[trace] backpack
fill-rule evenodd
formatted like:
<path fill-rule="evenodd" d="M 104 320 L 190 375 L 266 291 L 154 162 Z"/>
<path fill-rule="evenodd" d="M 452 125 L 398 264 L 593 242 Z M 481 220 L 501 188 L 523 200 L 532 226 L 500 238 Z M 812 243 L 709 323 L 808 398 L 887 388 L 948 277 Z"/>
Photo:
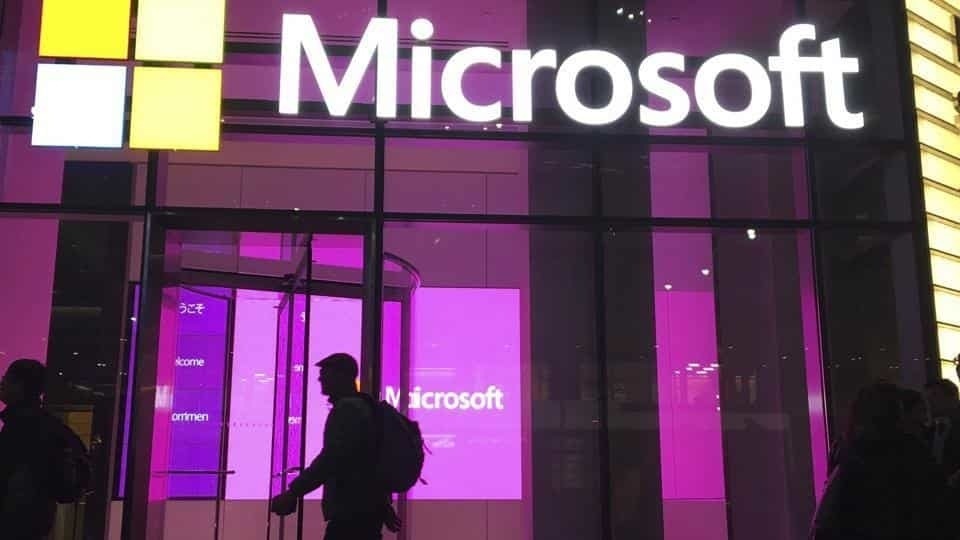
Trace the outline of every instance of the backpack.
<path fill-rule="evenodd" d="M 377 432 L 375 452 L 377 463 L 376 467 L 377 477 L 383 488 L 389 493 L 403 493 L 409 490 L 420 481 L 425 457 L 425 444 L 418 423 L 408 418 L 385 401 L 375 402 L 372 397 L 366 396 L 373 407 L 375 424 Z"/>
<path fill-rule="evenodd" d="M 54 453 L 51 471 L 51 492 L 55 500 L 61 504 L 67 504 L 76 503 L 92 490 L 92 469 L 85 446 L 76 434 L 67 426 L 60 424 L 61 430 L 58 447 Z"/>

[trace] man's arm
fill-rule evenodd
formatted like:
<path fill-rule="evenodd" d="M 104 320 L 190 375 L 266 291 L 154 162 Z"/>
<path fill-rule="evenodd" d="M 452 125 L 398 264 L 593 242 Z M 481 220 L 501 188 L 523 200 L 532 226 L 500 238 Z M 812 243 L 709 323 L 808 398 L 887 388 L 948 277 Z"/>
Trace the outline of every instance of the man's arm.
<path fill-rule="evenodd" d="M 350 403 L 344 403 L 330 412 L 324 434 L 324 446 L 321 452 L 301 474 L 290 483 L 289 492 L 298 497 L 302 497 L 322 486 L 328 479 L 333 471 L 345 466 L 356 456 L 360 437 L 359 432 L 365 424 L 363 408 L 364 403 L 352 399 Z"/>

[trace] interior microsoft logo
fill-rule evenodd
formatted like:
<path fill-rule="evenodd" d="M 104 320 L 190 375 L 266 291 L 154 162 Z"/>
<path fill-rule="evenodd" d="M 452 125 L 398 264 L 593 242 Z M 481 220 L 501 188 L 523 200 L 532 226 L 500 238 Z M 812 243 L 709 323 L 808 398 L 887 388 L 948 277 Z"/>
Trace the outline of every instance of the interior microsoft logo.
<path fill-rule="evenodd" d="M 222 73 L 225 11 L 225 0 L 138 0 L 135 48 L 131 63 L 129 56 L 131 0 L 43 0 L 39 51 L 42 61 L 38 66 L 33 117 L 32 145 L 48 146 L 121 148 L 125 129 L 128 76 L 132 64 L 131 107 L 129 117 L 129 147 L 137 149 L 166 150 L 218 150 L 220 142 Z"/>

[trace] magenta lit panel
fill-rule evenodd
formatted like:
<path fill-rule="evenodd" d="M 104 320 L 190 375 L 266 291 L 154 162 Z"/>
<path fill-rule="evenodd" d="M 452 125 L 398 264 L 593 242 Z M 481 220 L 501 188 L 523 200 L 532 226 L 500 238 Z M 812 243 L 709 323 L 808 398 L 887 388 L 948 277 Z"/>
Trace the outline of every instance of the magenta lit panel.
<path fill-rule="evenodd" d="M 268 499 L 274 390 L 275 362 L 277 331 L 277 307 L 281 296 L 277 292 L 238 290 L 236 303 L 233 369 L 231 384 L 230 421 L 228 456 L 228 469 L 236 472 L 227 478 L 226 495 L 227 499 Z"/>
<path fill-rule="evenodd" d="M 324 297 L 311 297 L 310 338 L 310 361 L 306 369 L 310 381 L 307 392 L 306 449 L 307 463 L 319 454 L 323 446 L 323 428 L 330 409 L 327 397 L 321 394 L 319 382 L 317 382 L 318 370 L 313 364 L 328 355 L 339 352 L 345 352 L 360 360 L 362 303 L 360 299 Z M 322 499 L 322 488 L 306 496 L 307 499 Z"/>
<path fill-rule="evenodd" d="M 402 313 L 402 305 L 398 302 L 388 301 L 383 303 L 383 327 L 381 380 L 380 399 L 384 398 L 384 388 L 389 387 L 397 388 L 401 383 Z"/>
<path fill-rule="evenodd" d="M 680 499 L 687 500 L 721 499 L 725 497 L 720 406 L 713 291 L 663 291 L 655 292 L 662 483 L 664 500 Z"/>
<path fill-rule="evenodd" d="M 427 458 L 422 477 L 429 483 L 414 488 L 410 496 L 415 499 L 445 499 L 520 500 L 522 485 L 521 450 L 522 424 L 520 306 L 519 289 L 447 289 L 421 288 L 415 293 L 414 315 L 412 388 L 410 393 L 411 415 L 420 425 L 432 453 Z M 386 388 L 387 401 L 399 398 L 398 389 Z"/>
<path fill-rule="evenodd" d="M 493 289 L 419 289 L 413 307 L 413 334 L 411 386 L 411 415 L 420 422 L 431 451 L 423 474 L 430 484 L 413 489 L 412 499 L 519 499 L 521 495 L 521 415 L 519 290 Z M 239 290 L 237 295 L 228 466 L 237 472 L 227 480 L 227 498 L 260 500 L 268 498 L 272 430 L 274 367 L 277 342 L 277 293 Z M 341 351 L 360 356 L 362 304 L 359 299 L 312 297 L 309 362 L 294 378 L 307 376 L 307 418 L 287 417 L 287 427 L 299 420 L 305 423 L 307 461 L 322 450 L 322 431 L 330 407 L 326 397 L 321 394 L 314 363 L 328 354 Z M 399 397 L 401 306 L 396 301 L 384 303 L 384 397 L 391 401 Z M 303 303 L 299 303 L 295 322 L 302 324 Z M 322 489 L 306 497 L 319 500 Z"/>

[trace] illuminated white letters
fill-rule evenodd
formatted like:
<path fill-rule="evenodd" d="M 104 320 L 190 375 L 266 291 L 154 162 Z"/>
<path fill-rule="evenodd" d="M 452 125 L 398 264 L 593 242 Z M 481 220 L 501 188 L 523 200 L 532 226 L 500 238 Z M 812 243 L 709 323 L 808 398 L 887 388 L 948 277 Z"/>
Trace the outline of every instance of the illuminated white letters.
<path fill-rule="evenodd" d="M 821 57 L 800 57 L 799 52 L 800 41 L 816 40 L 816 28 L 809 24 L 798 24 L 789 28 L 782 34 L 779 44 L 779 56 L 770 57 L 768 63 L 770 71 L 780 73 L 784 108 L 785 126 L 790 127 L 802 127 L 806 124 L 802 92 L 801 73 L 823 73 L 828 116 L 835 125 L 844 129 L 861 129 L 864 125 L 864 117 L 862 113 L 852 114 L 847 110 L 843 80 L 843 74 L 859 72 L 859 61 L 854 58 L 841 58 L 839 39 L 827 41 L 821 45 Z"/>
<path fill-rule="evenodd" d="M 441 100 L 455 116 L 469 122 L 492 123 L 502 119 L 504 99 L 512 97 L 512 117 L 515 122 L 533 122 L 533 79 L 539 70 L 555 70 L 555 96 L 562 111 L 575 122 L 593 126 L 606 125 L 620 120 L 632 108 L 635 84 L 627 64 L 611 52 L 596 50 L 579 51 L 559 63 L 556 49 L 503 51 L 489 47 L 471 47 L 455 52 L 440 71 Z M 779 55 L 767 57 L 767 66 L 743 54 L 722 54 L 706 59 L 694 76 L 695 103 L 706 119 L 717 126 L 740 129 L 760 122 L 769 110 L 772 100 L 772 84 L 768 71 L 779 74 L 785 127 L 803 127 L 806 123 L 801 74 L 822 74 L 827 114 L 832 123 L 843 129 L 862 129 L 865 124 L 864 114 L 849 111 L 845 95 L 845 75 L 860 72 L 859 59 L 842 56 L 839 38 L 820 43 L 821 56 L 800 56 L 800 43 L 817 39 L 814 25 L 798 24 L 785 29 L 779 41 Z M 310 15 L 283 15 L 279 111 L 284 114 L 299 113 L 301 60 L 305 56 L 329 112 L 333 117 L 345 117 L 367 71 L 376 57 L 376 117 L 383 119 L 397 118 L 398 20 L 389 18 L 372 18 L 338 82 L 319 34 Z M 686 90 L 668 77 L 686 73 L 686 58 L 677 52 L 656 52 L 641 61 L 636 76 L 641 88 L 667 102 L 666 108 L 655 108 L 646 103 L 637 105 L 640 124 L 660 127 L 680 125 L 688 118 L 694 104 Z M 432 49 L 427 42 L 434 36 L 434 25 L 421 17 L 412 22 L 410 117 L 426 121 L 432 118 L 434 73 Z M 477 103 L 468 98 L 464 90 L 465 73 L 479 64 L 502 70 L 503 54 L 509 54 L 512 96 L 500 96 L 489 103 Z M 611 81 L 611 96 L 606 104 L 584 103 L 576 93 L 577 78 L 583 71 L 591 68 L 604 71 Z M 717 95 L 717 79 L 729 70 L 745 77 L 749 90 L 748 105 L 740 111 L 723 107 Z"/>
<path fill-rule="evenodd" d="M 517 122 L 532 122 L 532 82 L 536 71 L 542 68 L 550 68 L 555 69 L 557 65 L 557 51 L 548 49 L 539 51 L 532 55 L 530 50 L 514 50 L 511 61 L 512 66 L 513 116 L 513 120 Z"/>
<path fill-rule="evenodd" d="M 814 40 L 816 36 L 815 26 L 808 24 L 798 24 L 787 29 L 782 35 L 779 42 L 779 56 L 770 57 L 768 64 L 770 71 L 780 72 L 782 93 L 784 105 L 784 117 L 786 127 L 802 127 L 805 122 L 804 106 L 802 96 L 801 73 L 809 73 L 822 72 L 823 64 L 821 59 L 812 57 L 799 57 L 800 42 L 806 40 Z"/>
<path fill-rule="evenodd" d="M 329 59 L 312 19 L 309 15 L 285 14 L 282 21 L 281 70 L 279 112 L 285 114 L 299 114 L 301 51 L 305 52 L 307 60 L 314 74 L 318 87 L 331 115 L 341 117 L 346 115 L 358 90 L 363 77 L 375 54 L 377 58 L 377 80 L 376 113 L 379 118 L 394 118 L 396 114 L 398 35 L 398 24 L 395 19 L 381 18 L 371 19 L 341 80 L 338 84 Z"/>
<path fill-rule="evenodd" d="M 182 413 L 171 413 L 171 420 L 174 422 L 181 422 L 200 423 L 209 421 L 209 414 L 205 413 L 197 413 L 186 412 Z"/>
<path fill-rule="evenodd" d="M 575 53 L 562 63 L 557 73 L 556 86 L 556 96 L 561 109 L 572 119 L 585 125 L 604 125 L 617 121 L 629 108 L 633 94 L 633 84 L 630 70 L 622 60 L 610 52 L 604 51 L 590 50 Z M 596 108 L 585 106 L 576 94 L 576 80 L 581 71 L 589 67 L 595 67 L 604 70 L 611 79 L 612 91 L 610 101 L 604 106 Z"/>
<path fill-rule="evenodd" d="M 469 101 L 463 91 L 463 77 L 467 69 L 477 64 L 486 64 L 499 69 L 501 65 L 501 51 L 488 47 L 469 47 L 454 54 L 449 60 L 442 71 L 441 82 L 441 91 L 446 104 L 455 115 L 465 120 L 475 122 L 491 122 L 501 118 L 501 101 L 483 105 L 477 105 Z"/>
<path fill-rule="evenodd" d="M 425 391 L 419 386 L 415 386 L 409 394 L 409 408 L 414 409 L 420 409 L 473 410 L 477 411 L 486 410 L 504 410 L 504 393 L 498 386 L 490 385 L 484 392 L 459 392 Z M 400 390 L 388 385 L 385 390 L 385 401 L 395 407 L 400 407 Z"/>
<path fill-rule="evenodd" d="M 430 119 L 432 111 L 432 91 L 431 87 L 432 69 L 432 51 L 430 47 L 415 45 L 412 49 L 411 92 L 411 117 L 415 119 Z M 434 30 L 432 23 L 425 19 L 421 18 L 415 20 L 411 25 L 411 33 L 415 39 L 425 42 L 432 37 Z"/>
<path fill-rule="evenodd" d="M 864 127 L 865 122 L 863 113 L 850 113 L 846 106 L 845 91 L 843 75 L 849 73 L 859 73 L 859 61 L 854 58 L 842 58 L 839 39 L 833 39 L 823 43 L 821 47 L 824 65 L 824 77 L 827 112 L 832 122 L 839 127 L 845 129 L 860 129 Z"/>
<path fill-rule="evenodd" d="M 175 361 L 175 367 L 186 367 L 190 368 L 197 367 L 205 367 L 205 358 L 183 358 L 178 356 Z"/>
<path fill-rule="evenodd" d="M 638 70 L 639 81 L 646 90 L 668 101 L 670 105 L 666 110 L 655 110 L 645 105 L 640 105 L 640 120 L 643 124 L 653 126 L 674 126 L 684 121 L 689 114 L 691 106 L 689 97 L 682 87 L 661 77 L 659 72 L 663 69 L 670 69 L 681 72 L 685 71 L 685 58 L 682 54 L 667 52 L 653 53 L 643 61 Z"/>
<path fill-rule="evenodd" d="M 751 58 L 740 54 L 722 54 L 708 59 L 701 67 L 696 76 L 695 83 L 696 99 L 702 113 L 712 122 L 723 127 L 736 128 L 747 127 L 756 123 L 767 113 L 772 99 L 771 82 L 763 66 Z M 716 95 L 716 80 L 723 71 L 738 71 L 746 76 L 750 94 L 750 102 L 743 111 L 731 111 L 720 105 Z"/>

